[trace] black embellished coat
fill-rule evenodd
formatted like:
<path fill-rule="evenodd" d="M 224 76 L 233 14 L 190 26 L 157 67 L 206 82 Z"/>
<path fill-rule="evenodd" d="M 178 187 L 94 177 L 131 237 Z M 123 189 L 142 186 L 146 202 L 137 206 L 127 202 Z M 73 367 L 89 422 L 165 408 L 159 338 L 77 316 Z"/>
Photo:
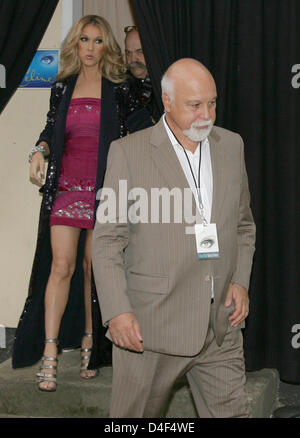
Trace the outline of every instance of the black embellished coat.
<path fill-rule="evenodd" d="M 50 231 L 49 220 L 52 207 L 57 191 L 61 160 L 64 152 L 66 118 L 69 105 L 76 83 L 78 75 L 73 75 L 62 82 L 55 82 L 51 88 L 50 109 L 47 115 L 47 123 L 37 142 L 46 141 L 50 148 L 50 154 L 45 184 L 40 191 L 43 195 L 41 205 L 36 249 L 29 286 L 28 296 L 17 328 L 13 350 L 12 361 L 13 369 L 32 365 L 40 359 L 43 353 L 45 336 L 44 303 L 45 290 L 50 272 L 52 259 L 50 241 Z M 149 114 L 140 104 L 140 100 L 126 82 L 118 85 L 102 77 L 101 116 L 100 125 L 96 193 L 102 186 L 106 168 L 107 156 L 110 144 L 114 140 L 127 134 L 147 127 L 152 124 Z M 85 324 L 84 313 L 84 289 L 83 282 L 84 278 L 82 265 L 85 235 L 84 229 L 80 237 L 76 268 L 71 281 L 69 300 L 62 320 L 59 335 L 59 352 L 64 348 L 76 348 L 80 346 Z M 93 349 L 88 369 L 92 369 L 111 364 L 111 343 L 105 337 L 105 330 L 102 325 L 101 316 L 93 278 L 92 281 Z M 95 208 L 95 215 L 98 201 L 96 199 Z"/>

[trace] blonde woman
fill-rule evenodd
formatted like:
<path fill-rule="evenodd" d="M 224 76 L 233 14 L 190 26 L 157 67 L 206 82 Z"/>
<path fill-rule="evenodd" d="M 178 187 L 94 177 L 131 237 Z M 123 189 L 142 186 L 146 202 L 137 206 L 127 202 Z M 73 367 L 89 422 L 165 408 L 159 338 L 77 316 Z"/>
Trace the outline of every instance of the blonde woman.
<path fill-rule="evenodd" d="M 111 141 L 127 133 L 126 119 L 128 110 L 131 118 L 138 117 L 134 124 L 144 126 L 143 115 L 131 100 L 130 108 L 124 104 L 124 95 L 128 99 L 127 89 L 124 83 L 124 66 L 120 48 L 115 40 L 109 23 L 102 17 L 90 15 L 80 19 L 70 30 L 61 53 L 61 71 L 52 87 L 46 126 L 30 154 L 30 177 L 33 182 L 40 184 L 44 182 L 45 158 L 50 158 L 44 186 L 41 190 L 43 194 L 37 244 L 29 288 L 29 294 L 17 329 L 13 353 L 13 368 L 35 364 L 43 355 L 38 376 L 38 388 L 43 391 L 56 391 L 56 377 L 59 352 L 64 348 L 75 348 L 81 346 L 81 360 L 80 377 L 88 379 L 98 376 L 98 367 L 111 364 L 111 343 L 106 339 L 92 276 L 91 261 L 91 237 L 97 205 L 96 193 L 101 188 L 105 172 L 107 155 Z"/>

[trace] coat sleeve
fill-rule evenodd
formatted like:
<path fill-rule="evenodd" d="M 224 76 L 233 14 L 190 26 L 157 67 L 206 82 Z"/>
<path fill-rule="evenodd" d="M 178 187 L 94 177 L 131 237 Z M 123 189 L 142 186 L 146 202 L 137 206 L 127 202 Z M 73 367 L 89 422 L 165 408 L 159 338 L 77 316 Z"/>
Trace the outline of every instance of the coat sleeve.
<path fill-rule="evenodd" d="M 256 229 L 250 206 L 250 196 L 248 184 L 248 180 L 245 163 L 244 154 L 244 145 L 242 140 L 240 137 L 241 147 L 241 155 L 240 159 L 241 167 L 241 177 L 239 211 L 237 234 L 237 244 L 238 248 L 237 255 L 236 268 L 232 278 L 232 283 L 237 283 L 244 287 L 248 290 L 249 286 L 252 264 L 253 255 L 255 250 L 255 237 Z"/>
<path fill-rule="evenodd" d="M 143 104 L 140 98 L 134 89 L 134 87 L 130 86 L 129 82 L 126 81 L 117 86 L 115 91 L 117 103 L 119 110 L 121 123 L 124 127 L 128 133 L 133 133 L 138 131 L 149 127 L 153 125 L 153 123 L 150 112 Z"/>
<path fill-rule="evenodd" d="M 44 140 L 47 144 L 51 152 L 51 143 L 53 131 L 55 123 L 57 116 L 58 109 L 61 98 L 65 91 L 66 84 L 62 82 L 54 82 L 51 88 L 50 103 L 50 107 L 47 116 L 46 124 L 44 130 L 42 131 L 36 144 L 37 145 Z"/>
<path fill-rule="evenodd" d="M 120 314 L 133 311 L 127 293 L 127 284 L 124 253 L 128 245 L 129 233 L 129 225 L 127 219 L 127 189 L 125 194 L 126 198 L 126 208 L 123 215 L 119 210 L 119 200 L 120 196 L 119 185 L 120 180 L 129 183 L 129 172 L 126 157 L 119 140 L 112 143 L 109 150 L 106 174 L 103 187 L 98 193 L 97 198 L 101 194 L 99 206 L 97 210 L 96 221 L 93 233 L 92 244 L 92 264 L 96 287 L 101 310 L 103 326 L 107 326 L 109 321 L 114 317 Z"/>

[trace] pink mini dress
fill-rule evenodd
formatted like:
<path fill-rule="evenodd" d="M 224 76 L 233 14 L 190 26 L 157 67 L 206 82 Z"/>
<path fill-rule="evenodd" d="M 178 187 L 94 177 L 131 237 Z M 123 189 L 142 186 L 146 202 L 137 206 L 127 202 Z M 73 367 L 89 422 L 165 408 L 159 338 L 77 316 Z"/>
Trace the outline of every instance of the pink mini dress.
<path fill-rule="evenodd" d="M 62 159 L 58 185 L 58 190 L 56 198 L 53 205 L 50 217 L 50 226 L 57 225 L 61 225 L 70 226 L 78 228 L 89 229 L 93 229 L 94 208 L 96 193 L 96 181 L 98 157 L 100 121 L 101 111 L 101 100 L 96 98 L 76 98 L 71 100 L 67 115 L 66 124 L 65 147 L 64 153 Z"/>

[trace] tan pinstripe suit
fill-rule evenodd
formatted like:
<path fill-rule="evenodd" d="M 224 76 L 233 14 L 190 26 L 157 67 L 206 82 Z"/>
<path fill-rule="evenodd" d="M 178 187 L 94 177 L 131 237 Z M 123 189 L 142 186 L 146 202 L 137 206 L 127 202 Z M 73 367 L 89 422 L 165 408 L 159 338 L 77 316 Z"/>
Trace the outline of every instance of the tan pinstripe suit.
<path fill-rule="evenodd" d="M 239 360 L 242 360 L 240 329 L 229 329 L 228 318 L 233 309 L 224 307 L 224 303 L 230 281 L 238 283 L 248 289 L 255 239 L 255 228 L 249 204 L 250 199 L 244 162 L 243 143 L 239 135 L 214 126 L 209 137 L 213 176 L 213 200 L 211 221 L 217 224 L 220 251 L 220 258 L 216 260 L 197 260 L 195 236 L 184 233 L 187 223 L 153 224 L 149 223 L 127 224 L 112 223 L 102 224 L 96 223 L 93 235 L 93 267 L 104 324 L 114 317 L 125 312 L 133 312 L 140 324 L 145 352 L 141 354 L 119 350 L 113 354 L 122 356 L 119 360 L 124 361 L 127 354 L 135 362 L 137 357 L 147 357 L 143 366 L 150 363 L 149 352 L 163 353 L 162 357 L 186 357 L 190 359 L 211 348 L 220 355 L 223 339 L 235 333 L 229 340 L 231 344 L 239 338 Z M 119 180 L 128 180 L 128 191 L 134 187 L 144 188 L 149 194 L 151 188 L 179 188 L 183 190 L 188 184 L 161 120 L 157 125 L 112 143 L 110 149 L 104 187 L 113 188 L 117 194 Z M 158 416 L 158 410 L 140 411 L 134 409 L 123 411 L 118 408 L 114 411 L 116 416 Z M 215 304 L 211 313 L 211 281 L 214 277 L 214 288 Z M 172 379 L 189 370 L 190 366 L 185 364 Z M 243 373 L 243 363 L 237 366 L 240 378 Z M 156 399 L 156 395 L 146 396 L 147 391 L 143 390 L 144 398 Z M 126 396 L 123 404 L 127 403 L 129 387 L 123 391 Z M 219 415 L 209 408 L 206 416 Z M 213 339 L 208 340 L 209 336 L 214 339 L 214 348 L 210 347 Z M 118 388 L 118 399 L 122 393 L 122 388 Z M 119 378 L 116 384 L 120 385 L 124 378 Z M 230 357 L 235 356 L 231 350 Z M 139 399 L 138 406 L 142 404 Z"/>

